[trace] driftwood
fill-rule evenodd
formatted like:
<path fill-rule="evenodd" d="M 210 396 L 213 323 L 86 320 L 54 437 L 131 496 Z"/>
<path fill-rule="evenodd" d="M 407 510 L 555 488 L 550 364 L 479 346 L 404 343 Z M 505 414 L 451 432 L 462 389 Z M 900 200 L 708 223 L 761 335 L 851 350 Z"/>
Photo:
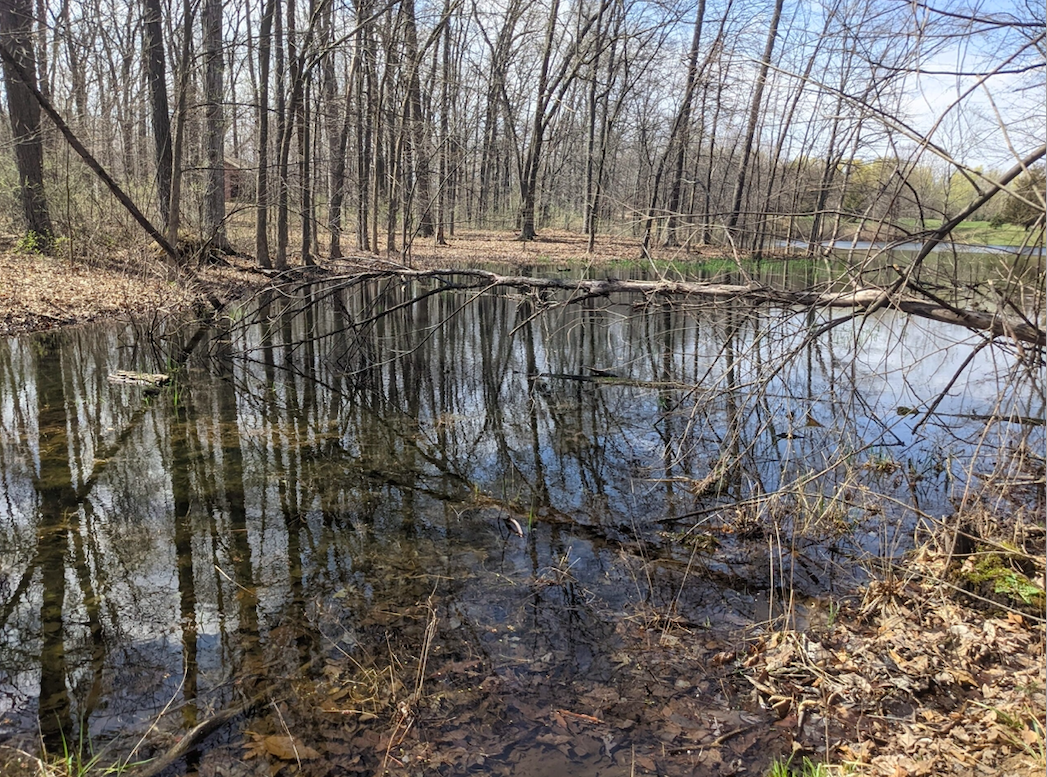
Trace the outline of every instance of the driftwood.
<path fill-rule="evenodd" d="M 166 374 L 155 374 L 121 370 L 113 373 L 107 377 L 110 382 L 127 385 L 134 385 L 143 386 L 149 388 L 158 388 L 171 382 L 171 377 Z"/>
<path fill-rule="evenodd" d="M 846 308 L 859 312 L 894 309 L 909 315 L 964 327 L 1038 346 L 1047 345 L 1047 334 L 1040 324 L 1025 318 L 984 311 L 954 307 L 942 301 L 930 301 L 876 287 L 837 292 L 804 290 L 792 291 L 756 284 L 736 284 L 663 280 L 625 280 L 612 278 L 596 280 L 573 280 L 502 275 L 479 269 L 414 270 L 399 268 L 366 272 L 344 278 L 344 285 L 355 285 L 361 282 L 386 278 L 400 278 L 404 280 L 440 280 L 444 290 L 510 288 L 526 291 L 553 291 L 569 293 L 573 301 L 616 294 L 638 294 L 650 297 L 675 298 L 740 299 L 755 303 L 814 308 Z"/>

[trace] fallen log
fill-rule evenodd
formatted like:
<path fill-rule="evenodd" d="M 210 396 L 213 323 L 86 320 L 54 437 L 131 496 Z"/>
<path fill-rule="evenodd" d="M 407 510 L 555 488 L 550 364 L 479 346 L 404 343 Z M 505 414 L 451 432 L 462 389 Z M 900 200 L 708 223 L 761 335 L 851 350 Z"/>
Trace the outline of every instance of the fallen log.
<path fill-rule="evenodd" d="M 149 388 L 158 388 L 168 384 L 171 380 L 170 376 L 166 374 L 154 374 L 131 371 L 119 370 L 109 375 L 107 379 L 111 382 L 126 385 L 134 385 L 143 386 Z"/>
<path fill-rule="evenodd" d="M 754 283 L 740 284 L 662 280 L 626 280 L 618 279 L 574 280 L 502 275 L 479 268 L 420 270 L 397 268 L 372 271 L 345 277 L 344 285 L 355 285 L 364 281 L 397 278 L 405 280 L 440 280 L 445 290 L 510 288 L 523 291 L 555 291 L 568 293 L 573 301 L 616 294 L 635 294 L 661 298 L 692 297 L 712 299 L 743 299 L 754 303 L 815 308 L 848 308 L 858 312 L 893 309 L 912 316 L 960 326 L 1025 343 L 1041 346 L 1047 345 L 1047 334 L 1041 324 L 1021 317 L 979 310 L 959 308 L 875 287 L 861 288 L 846 291 L 786 290 Z"/>

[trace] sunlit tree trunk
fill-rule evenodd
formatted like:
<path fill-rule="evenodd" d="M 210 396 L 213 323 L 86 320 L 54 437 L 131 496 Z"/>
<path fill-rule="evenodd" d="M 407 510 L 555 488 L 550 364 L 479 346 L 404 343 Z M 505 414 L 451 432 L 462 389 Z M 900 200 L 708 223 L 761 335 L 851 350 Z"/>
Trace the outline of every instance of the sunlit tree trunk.
<path fill-rule="evenodd" d="M 620 31 L 620 24 L 616 26 L 613 34 L 609 35 L 610 29 L 599 24 L 596 33 L 596 53 L 593 60 L 587 95 L 587 135 L 585 169 L 584 227 L 587 238 L 587 253 L 593 253 L 598 226 L 598 217 L 607 149 L 607 137 L 609 126 L 609 95 L 616 76 L 617 35 Z M 601 61 L 605 47 L 607 49 L 606 84 L 600 85 Z"/>
<path fill-rule="evenodd" d="M 1 42 L 13 61 L 4 58 L 3 74 L 6 86 L 8 114 L 11 124 L 19 183 L 19 190 L 25 227 L 36 249 L 49 252 L 53 244 L 53 230 L 43 181 L 43 140 L 41 132 L 41 109 L 30 90 L 37 87 L 36 65 L 33 41 L 32 6 L 30 0 L 0 0 L 0 32 L 6 33 Z"/>
<path fill-rule="evenodd" d="M 403 193 L 414 202 L 418 213 L 417 227 L 413 229 L 408 225 L 413 216 L 412 209 L 405 202 L 403 210 L 406 231 L 410 232 L 405 238 L 405 247 L 414 236 L 431 237 L 435 231 L 433 221 L 430 182 L 430 153 L 427 120 L 424 109 L 420 75 L 423 52 L 419 50 L 414 0 L 403 0 L 401 7 L 404 18 L 404 42 L 406 49 L 407 85 L 407 96 L 404 119 L 406 138 L 404 179 L 411 182 Z"/>
<path fill-rule="evenodd" d="M 438 171 L 437 209 L 436 228 L 436 244 L 447 245 L 445 225 L 449 218 L 450 203 L 449 184 L 449 167 L 448 162 L 450 151 L 449 128 L 451 64 L 451 25 L 449 19 L 451 13 L 450 0 L 445 0 L 443 14 L 445 21 L 443 36 L 441 75 L 440 84 L 440 103 Z"/>
<path fill-rule="evenodd" d="M 355 33 L 356 47 L 359 54 L 359 64 L 352 86 L 355 99 L 355 161 L 357 205 L 356 210 L 356 247 L 363 251 L 377 250 L 376 234 L 372 242 L 372 216 L 376 194 L 374 177 L 374 85 L 376 78 L 375 47 L 370 24 L 361 24 Z M 369 6 L 358 5 L 358 17 L 365 15 Z"/>
<path fill-rule="evenodd" d="M 681 105 L 675 159 L 670 186 L 668 206 L 668 219 L 665 242 L 667 246 L 679 246 L 678 232 L 684 175 L 684 165 L 690 144 L 691 114 L 694 95 L 697 88 L 698 72 L 697 64 L 706 4 L 705 0 L 699 0 L 691 47 L 688 58 L 688 68 L 684 99 Z"/>
<path fill-rule="evenodd" d="M 683 161 L 687 150 L 691 108 L 698 70 L 697 62 L 705 11 L 705 0 L 699 0 L 697 12 L 688 59 L 688 71 L 683 99 L 675 116 L 666 146 L 656 168 L 651 189 L 651 198 L 646 220 L 642 245 L 642 255 L 649 256 L 661 187 L 661 183 L 672 149 L 676 150 L 678 156 L 669 206 L 670 216 L 679 208 Z M 675 235 L 666 238 L 670 245 L 675 245 Z"/>
<path fill-rule="evenodd" d="M 505 12 L 495 40 L 491 40 L 482 22 L 479 9 L 474 5 L 474 20 L 489 52 L 489 74 L 485 88 L 484 111 L 478 168 L 478 189 L 476 205 L 477 215 L 481 224 L 487 224 L 491 216 L 497 215 L 503 199 L 499 185 L 499 168 L 504 162 L 504 150 L 500 139 L 503 133 L 508 133 L 510 129 L 501 126 L 503 121 L 509 121 L 506 115 L 506 74 L 511 58 L 513 43 L 523 6 L 521 0 L 510 0 Z"/>
<path fill-rule="evenodd" d="M 276 244 L 273 259 L 274 269 L 283 270 L 287 268 L 288 227 L 288 171 L 284 153 L 285 136 L 289 150 L 290 123 L 287 107 L 287 87 L 288 75 L 285 68 L 286 63 L 293 59 L 293 53 L 287 51 L 284 35 L 284 25 L 285 11 L 289 18 L 294 16 L 294 0 L 287 0 L 287 9 L 280 0 L 273 0 L 275 4 L 274 19 L 275 67 L 275 91 L 276 103 L 275 107 L 277 156 L 276 163 Z M 289 31 L 287 40 L 290 41 L 293 31 L 293 22 L 288 22 Z"/>
<path fill-rule="evenodd" d="M 161 218 L 165 227 L 170 224 L 170 214 L 173 155 L 165 62 L 161 26 L 162 13 L 160 0 L 144 0 L 143 45 L 146 64 L 146 76 L 150 100 L 150 113 L 154 145 L 157 188 Z"/>
<path fill-rule="evenodd" d="M 223 0 L 204 0 L 202 8 L 203 50 L 204 67 L 205 133 L 204 149 L 207 170 L 205 179 L 203 212 L 205 237 L 219 251 L 230 251 L 226 234 L 225 215 L 225 154 L 224 143 L 225 127 L 223 75 L 224 59 L 222 32 Z"/>
<path fill-rule="evenodd" d="M 269 147 L 270 124 L 269 117 L 271 49 L 274 7 L 278 0 L 265 0 L 262 13 L 258 42 L 259 76 L 258 103 L 258 130 L 255 223 L 255 246 L 256 260 L 261 268 L 269 270 L 272 266 L 269 249 L 268 230 L 269 198 L 269 168 L 270 164 Z"/>
<path fill-rule="evenodd" d="M 532 123 L 530 140 L 520 175 L 520 240 L 531 241 L 537 236 L 535 224 L 535 203 L 538 175 L 544 139 L 547 109 L 550 98 L 548 92 L 550 62 L 553 54 L 555 31 L 559 9 L 559 0 L 552 0 L 547 26 L 535 99 L 535 109 Z"/>
<path fill-rule="evenodd" d="M 182 15 L 183 25 L 176 81 L 173 137 L 172 142 L 171 185 L 170 191 L 169 212 L 166 234 L 167 241 L 173 246 L 177 246 L 180 227 L 182 192 L 182 162 L 184 154 L 184 139 L 187 120 L 187 104 L 190 80 L 190 65 L 192 54 L 192 34 L 194 15 L 194 5 L 192 0 L 183 0 Z"/>
<path fill-rule="evenodd" d="M 303 89 L 303 99 L 298 107 L 297 117 L 302 180 L 301 187 L 301 253 L 304 266 L 315 266 L 314 247 L 314 233 L 315 215 L 313 203 L 313 184 L 311 114 L 310 106 L 312 94 L 312 79 L 306 74 Z"/>
<path fill-rule="evenodd" d="M 765 86 L 778 34 L 778 28 L 785 0 L 776 0 L 756 83 L 750 106 L 746 132 L 742 143 L 741 154 L 730 213 L 727 222 L 728 231 L 735 231 L 739 223 L 749 174 L 756 128 L 759 120 Z"/>
<path fill-rule="evenodd" d="M 354 46 L 353 56 L 345 80 L 345 94 L 340 106 L 334 59 L 330 52 L 326 53 L 322 62 L 323 82 L 324 115 L 329 163 L 328 186 L 328 206 L 329 254 L 331 258 L 342 257 L 342 236 L 344 219 L 343 208 L 345 193 L 348 144 L 352 121 L 352 99 L 355 74 L 359 66 L 359 48 Z M 333 32 L 333 6 L 325 15 L 325 25 L 321 39 L 321 49 L 326 51 Z"/>

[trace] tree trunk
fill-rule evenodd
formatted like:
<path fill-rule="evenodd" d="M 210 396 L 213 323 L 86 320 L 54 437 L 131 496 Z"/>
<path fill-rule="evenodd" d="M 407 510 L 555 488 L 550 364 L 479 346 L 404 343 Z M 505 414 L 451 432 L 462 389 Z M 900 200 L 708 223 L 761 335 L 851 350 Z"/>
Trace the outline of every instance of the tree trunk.
<path fill-rule="evenodd" d="M 289 236 L 289 164 L 291 141 L 296 121 L 299 127 L 299 138 L 303 154 L 306 153 L 304 132 L 308 132 L 304 126 L 308 118 L 302 108 L 305 84 L 311 74 L 311 62 L 307 62 L 307 58 L 312 52 L 317 18 L 322 9 L 311 3 L 310 23 L 300 44 L 296 42 L 295 3 L 289 0 L 287 10 L 287 58 L 289 66 L 290 90 L 290 101 L 285 103 L 282 96 L 283 78 L 278 78 L 278 157 L 277 161 L 279 181 L 277 209 L 277 243 L 275 261 L 276 269 L 285 269 L 287 265 L 287 251 Z M 279 26 L 280 18 L 279 13 L 276 18 L 277 26 L 277 73 L 282 71 L 283 50 L 280 43 Z M 312 246 L 311 224 L 307 233 L 309 237 L 308 245 Z M 312 213 L 303 213 L 303 219 L 311 219 Z M 304 256 L 306 263 L 312 263 L 312 256 Z M 304 204 L 311 207 L 308 196 Z"/>
<path fill-rule="evenodd" d="M 754 93 L 752 98 L 746 132 L 742 148 L 742 156 L 735 185 L 732 207 L 727 224 L 729 232 L 735 230 L 739 222 L 752 152 L 752 148 L 768 73 L 777 37 L 778 27 L 781 17 L 784 0 L 776 0 Z"/>
<path fill-rule="evenodd" d="M 302 164 L 301 205 L 302 209 L 301 220 L 301 253 L 303 266 L 315 266 L 313 250 L 314 236 L 313 232 L 315 215 L 313 207 L 313 171 L 311 161 L 312 151 L 311 114 L 310 109 L 312 90 L 312 84 L 308 74 L 305 74 L 304 98 L 298 107 L 297 118 L 299 126 L 298 133 L 300 153 Z"/>
<path fill-rule="evenodd" d="M 532 124 L 530 142 L 520 178 L 521 200 L 519 240 L 532 241 L 537 236 L 535 224 L 535 197 L 544 136 L 546 107 L 549 101 L 547 93 L 550 67 L 560 0 L 553 0 L 550 11 L 535 101 L 535 111 Z"/>
<path fill-rule="evenodd" d="M 259 268 L 272 269 L 272 263 L 269 252 L 268 229 L 269 185 L 269 90 L 272 32 L 275 0 L 265 0 L 261 17 L 258 43 L 259 77 L 258 104 L 258 133 L 255 217 L 255 253 Z"/>
<path fill-rule="evenodd" d="M 329 252 L 330 259 L 342 257 L 343 206 L 345 191 L 346 157 L 351 121 L 351 104 L 352 88 L 359 63 L 359 49 L 355 49 L 345 81 L 345 94 L 342 104 L 343 114 L 339 116 L 337 80 L 333 57 L 328 52 L 323 61 L 323 93 L 325 109 L 324 114 L 330 164 L 328 180 L 328 228 L 330 233 Z M 333 12 L 329 8 L 323 41 L 329 41 L 332 34 Z"/>
<path fill-rule="evenodd" d="M 418 226 L 405 236 L 404 245 L 406 250 L 415 236 L 432 237 L 435 231 L 433 221 L 430 188 L 429 146 L 423 106 L 420 78 L 422 52 L 418 47 L 416 14 L 413 0 L 402 0 L 401 5 L 405 23 L 404 32 L 408 73 L 406 110 L 404 120 L 406 137 L 405 150 L 405 162 L 404 180 L 412 182 L 409 187 L 405 187 L 404 192 L 418 207 Z M 405 201 L 403 215 L 406 225 L 413 215 L 409 204 Z"/>
<path fill-rule="evenodd" d="M 479 188 L 476 204 L 477 215 L 481 225 L 488 226 L 490 214 L 498 215 L 501 201 L 499 182 L 499 169 L 502 163 L 502 155 L 499 149 L 499 119 L 504 115 L 506 72 L 511 57 L 512 47 L 522 9 L 522 0 L 510 0 L 496 40 L 492 43 L 477 15 L 477 23 L 490 51 L 490 75 L 487 83 L 479 167 Z"/>
<path fill-rule="evenodd" d="M 182 167 L 185 127 L 187 118 L 186 107 L 189 87 L 190 65 L 192 54 L 192 32 L 195 13 L 192 0 L 183 0 L 183 32 L 178 70 L 178 86 L 176 90 L 176 98 L 174 134 L 172 144 L 172 157 L 169 208 L 169 217 L 166 233 L 167 241 L 173 246 L 177 246 L 180 222 Z"/>
<path fill-rule="evenodd" d="M 448 190 L 449 167 L 448 163 L 449 151 L 449 125 L 451 62 L 451 25 L 449 19 L 451 11 L 450 0 L 445 0 L 443 18 L 447 20 L 443 35 L 443 53 L 441 77 L 438 175 L 436 244 L 442 246 L 447 245 L 445 224 L 448 220 L 449 195 Z"/>
<path fill-rule="evenodd" d="M 691 108 L 697 75 L 697 59 L 705 11 L 705 0 L 700 0 L 688 60 L 688 71 L 684 97 L 674 119 L 664 152 L 660 157 L 654 176 L 641 249 L 643 257 L 649 257 L 658 200 L 660 195 L 661 183 L 671 151 L 674 147 L 678 149 L 678 159 L 679 177 L 674 180 L 673 194 L 669 208 L 670 215 L 679 205 L 679 188 L 682 177 L 683 158 L 686 150 Z"/>
<path fill-rule="evenodd" d="M 371 238 L 371 204 L 374 187 L 372 175 L 374 153 L 373 148 L 372 94 L 375 77 L 374 68 L 374 46 L 371 39 L 370 30 L 363 26 L 357 31 L 356 42 L 361 64 L 353 85 L 356 96 L 356 118 L 355 127 L 357 188 L 356 229 L 356 247 L 362 251 L 371 251 L 373 244 Z"/>
<path fill-rule="evenodd" d="M 203 225 L 206 240 L 218 250 L 225 252 L 230 250 L 225 228 L 225 171 L 224 140 L 225 130 L 223 78 L 224 72 L 224 60 L 222 34 L 223 0 L 204 0 L 201 16 L 204 66 L 205 134 L 206 177 L 204 190 Z"/>
<path fill-rule="evenodd" d="M 165 227 L 170 223 L 171 188 L 173 163 L 172 141 L 161 24 L 162 14 L 160 0 L 144 0 L 143 43 L 146 68 L 146 77 L 150 99 L 150 111 L 156 168 L 156 179 L 161 219 Z"/>
<path fill-rule="evenodd" d="M 43 145 L 41 131 L 40 106 L 31 93 L 37 88 L 36 66 L 32 34 L 32 6 L 30 0 L 0 0 L 0 29 L 7 33 L 3 45 L 11 60 L 5 57 L 3 70 L 7 93 L 8 111 L 12 127 L 22 209 L 27 234 L 36 248 L 49 253 L 53 246 L 53 230 L 43 183 Z"/>
<path fill-rule="evenodd" d="M 678 232 L 683 183 L 685 161 L 690 139 L 691 112 L 698 74 L 697 61 L 706 6 L 705 0 L 699 0 L 693 37 L 688 62 L 688 72 L 684 100 L 680 110 L 679 136 L 677 140 L 676 156 L 671 180 L 668 207 L 669 212 L 665 242 L 667 246 L 674 247 L 679 245 Z"/>

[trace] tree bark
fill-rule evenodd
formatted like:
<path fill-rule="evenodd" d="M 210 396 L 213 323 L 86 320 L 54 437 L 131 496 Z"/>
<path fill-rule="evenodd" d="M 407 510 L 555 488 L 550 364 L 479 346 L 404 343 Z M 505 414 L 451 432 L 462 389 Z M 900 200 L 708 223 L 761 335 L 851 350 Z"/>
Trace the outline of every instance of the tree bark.
<path fill-rule="evenodd" d="M 538 174 L 544 138 L 546 112 L 549 99 L 547 94 L 550 63 L 552 56 L 556 26 L 559 8 L 559 0 L 553 0 L 549 16 L 535 101 L 535 111 L 532 123 L 530 142 L 520 178 L 521 200 L 519 240 L 532 241 L 537 236 L 535 221 L 535 202 Z"/>
<path fill-rule="evenodd" d="M 408 190 L 405 186 L 405 193 L 418 207 L 418 226 L 405 236 L 404 245 L 406 250 L 414 236 L 431 237 L 435 231 L 433 221 L 430 187 L 429 145 L 427 135 L 426 118 L 424 114 L 420 76 L 422 52 L 418 46 L 416 13 L 413 0 L 402 0 L 400 9 L 404 15 L 404 33 L 408 74 L 404 121 L 406 136 L 405 151 L 406 162 L 404 177 L 412 182 Z M 404 202 L 403 207 L 403 217 L 406 225 L 413 215 L 409 202 Z"/>
<path fill-rule="evenodd" d="M 183 0 L 183 31 L 178 71 L 178 85 L 176 91 L 176 103 L 174 121 L 174 133 L 172 145 L 172 157 L 170 199 L 170 211 L 166 234 L 167 241 L 173 246 L 177 246 L 180 227 L 180 217 L 182 182 L 182 165 L 189 85 L 190 65 L 192 54 L 192 31 L 195 12 L 192 0 Z"/>
<path fill-rule="evenodd" d="M 272 30 L 275 4 L 279 0 L 265 0 L 260 24 L 258 44 L 259 74 L 257 169 L 256 178 L 255 229 L 255 254 L 258 265 L 263 269 L 272 269 L 272 263 L 269 252 L 268 229 L 269 185 L 269 88 L 271 57 Z"/>
<path fill-rule="evenodd" d="M 685 97 L 680 109 L 679 135 L 677 141 L 676 155 L 670 187 L 668 207 L 668 219 L 665 242 L 667 246 L 674 247 L 679 245 L 678 231 L 682 198 L 685 159 L 688 151 L 690 138 L 691 113 L 694 94 L 696 90 L 698 73 L 697 62 L 705 13 L 706 0 L 699 0 L 692 44 L 688 59 L 688 72 L 685 90 Z"/>
<path fill-rule="evenodd" d="M 763 100 L 763 95 L 777 37 L 779 24 L 785 0 L 776 0 L 758 76 L 750 108 L 746 132 L 742 147 L 742 155 L 735 184 L 732 206 L 727 224 L 728 232 L 733 232 L 739 223 L 751 157 L 755 133 Z"/>
<path fill-rule="evenodd" d="M 670 220 L 679 206 L 684 157 L 686 153 L 692 102 L 697 79 L 697 61 L 705 12 L 705 0 L 699 0 L 696 19 L 688 59 L 688 70 L 684 96 L 673 122 L 665 149 L 658 162 L 651 191 L 650 205 L 645 223 L 641 252 L 644 257 L 649 257 L 662 179 L 672 150 L 677 149 L 678 154 L 669 206 Z M 673 237 L 667 235 L 667 243 L 674 246 Z M 674 227 L 669 230 L 671 234 Z"/>
<path fill-rule="evenodd" d="M 444 0 L 443 18 L 447 20 L 443 35 L 443 50 L 441 71 L 439 137 L 438 182 L 436 232 L 436 244 L 442 246 L 447 245 L 445 224 L 449 219 L 449 207 L 450 199 L 448 191 L 449 167 L 448 163 L 450 139 L 449 130 L 451 64 L 451 28 L 450 19 L 451 9 L 450 0 Z"/>
<path fill-rule="evenodd" d="M 161 25 L 162 14 L 160 0 L 144 0 L 143 43 L 146 68 L 146 77 L 150 100 L 150 113 L 154 145 L 154 153 L 156 168 L 156 181 L 161 219 L 165 227 L 170 223 L 171 189 L 173 162 L 171 128 Z"/>
<path fill-rule="evenodd" d="M 218 250 L 225 252 L 230 250 L 225 228 L 225 167 L 224 144 L 225 127 L 223 78 L 224 64 L 222 33 L 223 0 L 204 0 L 201 17 L 204 65 L 205 135 L 206 176 L 204 190 L 203 227 L 206 239 Z"/>
<path fill-rule="evenodd" d="M 0 30 L 6 33 L 3 44 L 5 52 L 3 69 L 19 179 L 19 186 L 23 217 L 27 234 L 39 250 L 50 252 L 53 246 L 53 232 L 43 180 L 43 144 L 41 131 L 40 106 L 32 94 L 37 88 L 36 64 L 33 41 L 33 17 L 31 0 L 0 0 Z"/>

